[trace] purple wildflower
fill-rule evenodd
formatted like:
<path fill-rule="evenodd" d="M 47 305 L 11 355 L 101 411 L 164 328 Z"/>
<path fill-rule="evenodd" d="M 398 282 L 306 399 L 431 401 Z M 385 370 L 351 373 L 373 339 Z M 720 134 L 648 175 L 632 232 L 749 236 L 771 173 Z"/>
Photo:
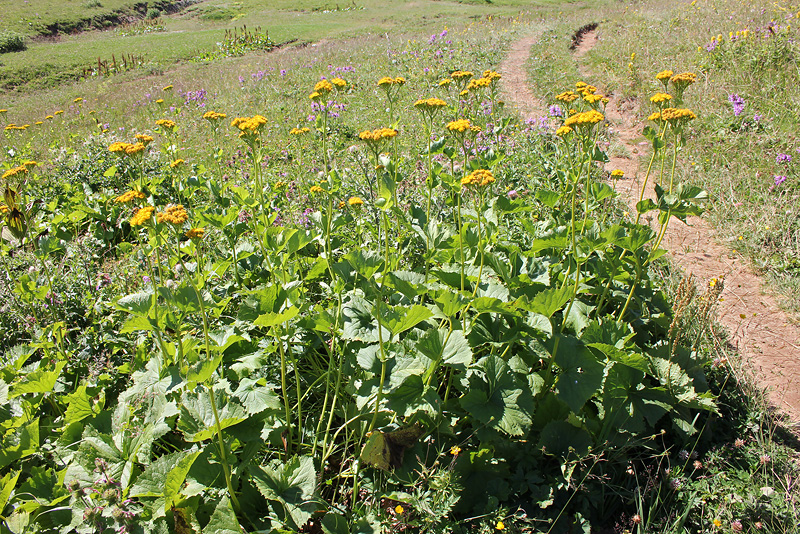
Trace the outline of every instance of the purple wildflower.
<path fill-rule="evenodd" d="M 287 70 L 285 69 L 281 69 L 280 71 L 280 75 L 282 76 L 286 76 L 287 72 Z"/>
<path fill-rule="evenodd" d="M 563 110 L 557 105 L 551 105 L 549 109 L 549 113 L 551 117 L 562 117 L 563 115 Z"/>
<path fill-rule="evenodd" d="M 729 102 L 733 105 L 733 109 L 734 115 L 738 117 L 742 113 L 744 109 L 745 103 L 744 99 L 737 94 L 731 94 L 728 98 Z"/>
<path fill-rule="evenodd" d="M 763 116 L 759 114 L 754 114 L 753 119 L 754 122 L 758 123 L 762 120 Z"/>
<path fill-rule="evenodd" d="M 775 183 L 774 187 L 777 187 L 787 180 L 787 176 L 783 175 L 775 175 L 774 179 Z"/>
<path fill-rule="evenodd" d="M 791 163 L 792 159 L 791 155 L 782 153 L 779 153 L 776 158 L 776 163 L 780 164 L 783 163 Z"/>
<path fill-rule="evenodd" d="M 506 194 L 509 199 L 513 200 L 518 198 L 519 197 L 519 193 L 515 189 L 511 189 Z"/>

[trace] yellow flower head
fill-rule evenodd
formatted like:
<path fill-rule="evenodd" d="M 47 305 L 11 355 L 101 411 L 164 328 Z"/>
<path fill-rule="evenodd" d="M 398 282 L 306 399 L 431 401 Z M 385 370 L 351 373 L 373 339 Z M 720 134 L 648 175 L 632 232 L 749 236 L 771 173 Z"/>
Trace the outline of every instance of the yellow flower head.
<path fill-rule="evenodd" d="M 192 228 L 185 233 L 186 237 L 190 239 L 202 239 L 204 235 L 205 232 L 203 228 Z"/>
<path fill-rule="evenodd" d="M 367 130 L 363 131 L 359 134 L 359 138 L 369 143 L 377 143 L 386 139 L 390 139 L 398 135 L 398 131 L 391 128 L 380 128 L 371 131 Z"/>
<path fill-rule="evenodd" d="M 583 100 L 591 105 L 593 105 L 599 102 L 605 98 L 601 95 L 593 94 L 586 94 L 583 98 Z"/>
<path fill-rule="evenodd" d="M 667 102 L 673 98 L 670 94 L 662 93 L 657 93 L 651 97 L 650 101 L 655 104 L 662 104 Z"/>
<path fill-rule="evenodd" d="M 164 100 L 162 99 L 157 99 L 155 102 L 160 105 L 163 104 L 164 104 Z"/>
<path fill-rule="evenodd" d="M 363 201 L 360 197 L 353 196 L 348 199 L 348 204 L 353 207 L 359 207 L 363 206 Z"/>
<path fill-rule="evenodd" d="M 37 121 L 33 124 L 37 125 L 41 125 L 44 123 L 41 121 Z"/>
<path fill-rule="evenodd" d="M 0 109 L 0 114 L 3 114 L 7 113 L 8 110 L 6 109 Z"/>
<path fill-rule="evenodd" d="M 486 70 L 482 73 L 482 77 L 487 78 L 488 78 L 493 81 L 496 80 L 500 79 L 502 76 L 498 73 L 494 71 L 490 70 Z"/>
<path fill-rule="evenodd" d="M 208 111 L 203 114 L 203 118 L 212 122 L 221 121 L 219 120 L 225 119 L 227 115 L 224 113 L 220 113 L 213 111 Z"/>
<path fill-rule="evenodd" d="M 696 118 L 696 115 L 691 110 L 683 108 L 666 108 L 661 111 L 661 119 L 666 121 L 674 125 L 685 123 Z"/>
<path fill-rule="evenodd" d="M 170 168 L 175 168 L 180 166 L 184 164 L 186 162 L 182 159 L 176 159 L 170 163 Z"/>
<path fill-rule="evenodd" d="M 623 171 L 619 169 L 615 169 L 610 174 L 612 178 L 616 178 L 618 179 L 623 177 L 624 176 L 624 172 Z"/>
<path fill-rule="evenodd" d="M 563 137 L 573 132 L 572 128 L 568 126 L 560 126 L 556 131 L 556 135 Z"/>
<path fill-rule="evenodd" d="M 289 133 L 292 135 L 296 135 L 297 136 L 305 134 L 310 132 L 310 128 L 306 127 L 299 128 L 295 127 L 291 129 Z"/>
<path fill-rule="evenodd" d="M 467 88 L 469 90 L 473 90 L 485 88 L 489 87 L 491 85 L 492 81 L 490 78 L 481 78 L 473 79 L 468 83 Z"/>
<path fill-rule="evenodd" d="M 484 187 L 496 181 L 491 171 L 480 169 L 472 172 L 461 180 L 462 187 L 474 186 L 479 187 Z"/>
<path fill-rule="evenodd" d="M 2 178 L 5 179 L 11 178 L 19 175 L 23 175 L 28 173 L 28 169 L 24 166 L 18 166 L 8 170 L 3 173 Z"/>
<path fill-rule="evenodd" d="M 565 91 L 556 96 L 556 100 L 567 103 L 570 103 L 579 98 L 579 95 L 572 91 Z"/>
<path fill-rule="evenodd" d="M 462 449 L 458 446 L 452 446 L 449 451 L 452 456 L 457 457 L 460 453 Z"/>
<path fill-rule="evenodd" d="M 690 85 L 696 82 L 697 77 L 695 73 L 689 72 L 683 72 L 685 73 L 676 74 L 670 78 L 670 82 L 678 89 L 684 89 Z"/>
<path fill-rule="evenodd" d="M 52 115 L 48 115 L 44 118 L 47 120 L 51 120 L 55 117 Z"/>
<path fill-rule="evenodd" d="M 394 84 L 397 85 L 404 85 L 406 82 L 405 78 L 401 76 L 398 76 L 394 78 Z"/>
<path fill-rule="evenodd" d="M 446 87 L 450 85 L 453 81 L 451 78 L 444 78 L 438 82 L 438 85 L 441 87 Z"/>
<path fill-rule="evenodd" d="M 133 144 L 126 144 L 125 149 L 125 154 L 131 156 L 137 155 L 143 152 L 146 148 L 144 144 L 140 142 Z"/>
<path fill-rule="evenodd" d="M 401 505 L 397 505 L 394 510 L 397 515 L 399 515 L 403 514 L 404 510 L 404 509 Z"/>
<path fill-rule="evenodd" d="M 661 120 L 662 120 L 661 113 L 659 112 L 655 112 L 648 116 L 648 120 L 654 121 L 657 122 Z"/>
<path fill-rule="evenodd" d="M 113 144 L 109 145 L 108 150 L 113 153 L 120 155 L 124 155 L 127 151 L 127 147 L 131 144 L 124 142 L 118 142 L 120 141 L 112 143 Z"/>
<path fill-rule="evenodd" d="M 659 81 L 664 82 L 665 80 L 669 80 L 674 74 L 674 72 L 670 70 L 665 70 L 656 74 L 655 78 Z"/>
<path fill-rule="evenodd" d="M 321 80 L 315 84 L 314 91 L 321 94 L 325 94 L 330 93 L 333 89 L 332 83 L 327 80 Z"/>
<path fill-rule="evenodd" d="M 498 521 L 495 526 L 495 529 L 498 530 L 503 530 L 505 529 L 505 525 L 503 521 Z"/>
<path fill-rule="evenodd" d="M 344 89 L 342 88 L 346 87 L 347 83 L 344 79 L 336 77 L 336 78 L 331 79 L 330 81 L 332 85 L 339 89 Z"/>
<path fill-rule="evenodd" d="M 382 77 L 377 83 L 377 85 L 385 88 L 389 87 L 395 83 L 394 78 L 390 77 Z"/>
<path fill-rule="evenodd" d="M 309 190 L 310 192 L 315 194 L 324 192 L 323 191 L 323 188 L 318 185 L 313 185 Z"/>
<path fill-rule="evenodd" d="M 27 168 L 35 167 L 39 165 L 39 163 L 33 160 L 25 160 L 22 165 Z"/>
<path fill-rule="evenodd" d="M 139 226 L 143 225 L 151 220 L 152 215 L 155 209 L 153 206 L 146 206 L 141 208 L 133 215 L 129 221 L 131 226 Z"/>
<path fill-rule="evenodd" d="M 169 91 L 173 89 L 173 85 L 168 85 L 164 87 L 163 86 L 162 91 Z"/>
<path fill-rule="evenodd" d="M 138 134 L 134 136 L 139 142 L 146 146 L 150 144 L 154 139 L 153 137 L 145 134 Z"/>
<path fill-rule="evenodd" d="M 413 106 L 424 113 L 429 113 L 431 114 L 444 107 L 446 107 L 446 102 L 440 99 L 436 98 L 430 98 L 424 99 L 417 100 Z"/>
<path fill-rule="evenodd" d="M 452 132 L 463 133 L 466 131 L 471 129 L 471 125 L 469 119 L 460 119 L 455 121 L 449 122 L 446 126 L 448 130 Z"/>
<path fill-rule="evenodd" d="M 114 203 L 127 203 L 131 202 L 136 199 L 141 199 L 145 198 L 145 194 L 139 191 L 130 190 L 114 199 Z"/>
<path fill-rule="evenodd" d="M 450 74 L 453 80 L 460 81 L 465 80 L 470 78 L 475 75 L 472 71 L 468 71 L 457 70 Z"/>
<path fill-rule="evenodd" d="M 157 214 L 157 222 L 160 223 L 165 222 L 177 225 L 181 225 L 188 220 L 188 214 L 182 205 L 178 204 L 179 205 L 171 205 L 166 208 L 165 211 Z"/>
<path fill-rule="evenodd" d="M 59 115 L 64 113 L 64 111 L 62 110 L 58 110 L 54 112 L 54 115 Z"/>
<path fill-rule="evenodd" d="M 565 120 L 564 125 L 570 127 L 590 127 L 604 120 L 604 116 L 599 112 L 595 110 L 590 110 L 585 112 L 576 113 L 572 115 Z"/>
<path fill-rule="evenodd" d="M 73 100 L 73 103 L 80 103 L 84 100 L 83 99 L 82 97 L 78 97 Z"/>
<path fill-rule="evenodd" d="M 172 129 L 176 127 L 176 125 L 175 121 L 168 119 L 160 119 L 155 121 L 155 124 L 162 127 L 166 129 Z"/>
<path fill-rule="evenodd" d="M 322 96 L 322 94 L 316 91 L 315 91 L 310 94 L 309 95 L 309 99 L 313 101 L 319 100 Z"/>

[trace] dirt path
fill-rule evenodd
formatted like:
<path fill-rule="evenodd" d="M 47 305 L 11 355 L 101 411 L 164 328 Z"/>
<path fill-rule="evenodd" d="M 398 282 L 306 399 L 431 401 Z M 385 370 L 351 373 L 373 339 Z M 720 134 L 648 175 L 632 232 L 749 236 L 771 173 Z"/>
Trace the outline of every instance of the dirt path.
<path fill-rule="evenodd" d="M 748 265 L 747 261 L 714 239 L 715 231 L 704 219 L 688 218 L 688 226 L 676 220 L 671 222 L 662 244 L 683 270 L 694 275 L 699 285 L 724 275 L 724 289 L 718 309 L 718 320 L 729 332 L 729 341 L 749 364 L 760 385 L 767 389 L 771 403 L 785 413 L 796 426 L 800 420 L 800 327 L 791 323 L 774 298 L 762 291 L 763 282 Z M 635 203 L 639 198 L 644 171 L 639 169 L 639 154 L 648 148 L 641 135 L 644 125 L 638 118 L 637 102 L 625 101 L 610 93 L 606 113 L 613 142 L 618 143 L 627 156 L 611 156 L 606 168 L 623 170 L 625 178 L 617 183 L 617 189 L 635 214 Z M 546 116 L 547 105 L 532 95 L 525 72 L 525 64 L 538 35 L 532 35 L 517 41 L 500 67 L 503 83 L 502 88 L 506 101 L 515 106 L 525 119 Z M 585 82 L 595 85 L 599 84 L 584 62 L 584 58 L 603 36 L 599 29 L 585 34 L 573 55 Z M 655 197 L 650 183 L 644 196 Z"/>

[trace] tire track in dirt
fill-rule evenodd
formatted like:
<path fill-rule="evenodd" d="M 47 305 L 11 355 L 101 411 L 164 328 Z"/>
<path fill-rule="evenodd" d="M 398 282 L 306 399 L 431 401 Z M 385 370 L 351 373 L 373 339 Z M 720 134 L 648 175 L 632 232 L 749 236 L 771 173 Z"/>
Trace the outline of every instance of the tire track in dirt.
<path fill-rule="evenodd" d="M 690 217 L 685 225 L 677 220 L 671 222 L 661 246 L 666 249 L 681 268 L 694 276 L 697 283 L 703 287 L 712 278 L 724 277 L 724 288 L 717 310 L 717 319 L 728 331 L 730 344 L 751 368 L 758 385 L 766 389 L 771 404 L 783 412 L 795 426 L 800 422 L 800 330 L 780 308 L 775 298 L 765 292 L 763 281 L 752 269 L 746 260 L 715 240 L 715 232 L 708 222 L 698 217 Z M 638 103 L 634 100 L 625 101 L 613 94 L 609 94 L 610 101 L 605 110 L 612 138 L 629 156 L 612 155 L 606 166 L 608 170 L 621 169 L 626 177 L 616 184 L 617 191 L 634 214 L 646 168 L 640 173 L 638 155 L 650 147 L 641 134 L 644 125 L 638 118 Z M 500 67 L 503 83 L 501 87 L 506 101 L 514 105 L 525 119 L 546 116 L 547 105 L 533 95 L 527 81 L 525 64 L 538 37 L 538 32 L 517 41 Z M 593 74 L 585 64 L 584 58 L 603 36 L 598 29 L 585 33 L 574 53 L 583 81 L 592 83 Z M 644 198 L 655 198 L 652 174 Z"/>

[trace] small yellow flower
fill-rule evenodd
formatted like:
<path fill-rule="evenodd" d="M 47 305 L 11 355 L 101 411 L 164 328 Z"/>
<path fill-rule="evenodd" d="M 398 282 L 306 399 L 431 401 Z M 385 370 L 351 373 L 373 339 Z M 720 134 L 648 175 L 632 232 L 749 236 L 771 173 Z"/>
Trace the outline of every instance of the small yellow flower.
<path fill-rule="evenodd" d="M 611 172 L 611 177 L 614 178 L 618 179 L 623 177 L 624 176 L 624 172 L 623 171 L 619 169 L 616 169 Z"/>
<path fill-rule="evenodd" d="M 188 214 L 182 205 L 178 204 L 179 205 L 171 205 L 166 208 L 165 211 L 157 214 L 157 222 L 160 223 L 165 222 L 180 225 L 184 223 L 188 220 Z"/>
<path fill-rule="evenodd" d="M 496 181 L 490 170 L 479 169 L 472 172 L 461 180 L 462 187 L 473 186 L 485 187 Z"/>
<path fill-rule="evenodd" d="M 173 89 L 173 85 L 168 85 L 164 87 L 163 86 L 162 91 L 169 91 Z"/>
<path fill-rule="evenodd" d="M 321 80 L 315 84 L 314 91 L 321 94 L 326 94 L 332 91 L 333 87 L 332 83 L 327 80 Z"/>
<path fill-rule="evenodd" d="M 145 198 L 145 194 L 139 191 L 135 191 L 131 190 L 115 198 L 114 201 L 116 203 L 128 203 L 136 199 L 141 199 Z"/>
<path fill-rule="evenodd" d="M 170 168 L 175 168 L 180 166 L 184 164 L 186 162 L 182 159 L 178 159 L 170 163 Z"/>
<path fill-rule="evenodd" d="M 153 206 L 146 206 L 139 209 L 131 218 L 129 222 L 131 226 L 140 226 L 146 223 L 151 220 L 152 215 L 155 209 Z"/>
<path fill-rule="evenodd" d="M 712 522 L 713 526 L 716 528 L 720 528 L 722 525 L 722 521 L 717 518 L 715 518 Z"/>
<path fill-rule="evenodd" d="M 445 87 L 449 86 L 452 82 L 453 80 L 449 78 L 445 78 L 441 80 L 440 80 L 438 84 L 441 87 Z"/>
<path fill-rule="evenodd" d="M 361 207 L 364 203 L 362 199 L 358 197 L 354 196 L 348 199 L 348 204 L 353 207 Z"/>
<path fill-rule="evenodd" d="M 155 121 L 155 124 L 162 127 L 166 129 L 172 129 L 176 127 L 176 125 L 175 121 L 168 119 L 160 119 Z"/>
<path fill-rule="evenodd" d="M 164 104 L 164 100 L 162 99 L 157 99 L 155 102 L 160 105 L 163 104 Z"/>
<path fill-rule="evenodd" d="M 190 239 L 200 239 L 204 236 L 204 232 L 205 232 L 203 228 L 192 228 L 185 233 L 186 237 Z"/>
<path fill-rule="evenodd" d="M 503 521 L 498 521 L 495 526 L 495 529 L 498 530 L 503 530 L 505 529 L 505 525 Z"/>
<path fill-rule="evenodd" d="M 330 80 L 331 84 L 337 88 L 341 89 L 345 87 L 346 87 L 347 84 L 345 80 L 337 77 Z"/>
<path fill-rule="evenodd" d="M 397 505 L 394 510 L 397 515 L 401 515 L 404 513 L 404 509 L 401 505 Z"/>
<path fill-rule="evenodd" d="M 27 168 L 39 166 L 39 163 L 33 160 L 25 160 L 22 165 Z"/>
<path fill-rule="evenodd" d="M 54 112 L 54 115 L 59 115 L 64 113 L 64 111 L 62 110 L 58 110 Z"/>
<path fill-rule="evenodd" d="M 660 81 L 664 82 L 669 80 L 674 74 L 674 72 L 670 70 L 665 70 L 660 72 L 654 77 L 659 81 Z"/>
<path fill-rule="evenodd" d="M 137 140 L 146 146 L 150 144 L 154 139 L 153 137 L 145 134 L 138 134 L 134 136 Z"/>
<path fill-rule="evenodd" d="M 220 113 L 213 111 L 208 111 L 203 114 L 203 118 L 212 122 L 218 121 L 226 118 L 227 115 L 224 113 Z"/>
<path fill-rule="evenodd" d="M 568 126 L 560 126 L 556 131 L 556 135 L 562 137 L 568 134 L 573 132 L 572 128 Z"/>
<path fill-rule="evenodd" d="M 452 456 L 457 457 L 460 453 L 462 449 L 458 446 L 452 446 L 449 451 Z"/>
<path fill-rule="evenodd" d="M 10 169 L 4 172 L 2 176 L 3 179 L 14 177 L 14 176 L 27 174 L 28 170 L 25 166 L 19 166 Z"/>
<path fill-rule="evenodd" d="M 321 193 L 323 192 L 323 188 L 318 185 L 313 185 L 309 190 L 310 192 L 315 194 L 317 193 Z"/>
<path fill-rule="evenodd" d="M 84 100 L 83 99 L 82 97 L 78 97 L 73 100 L 73 103 L 80 103 Z"/>

